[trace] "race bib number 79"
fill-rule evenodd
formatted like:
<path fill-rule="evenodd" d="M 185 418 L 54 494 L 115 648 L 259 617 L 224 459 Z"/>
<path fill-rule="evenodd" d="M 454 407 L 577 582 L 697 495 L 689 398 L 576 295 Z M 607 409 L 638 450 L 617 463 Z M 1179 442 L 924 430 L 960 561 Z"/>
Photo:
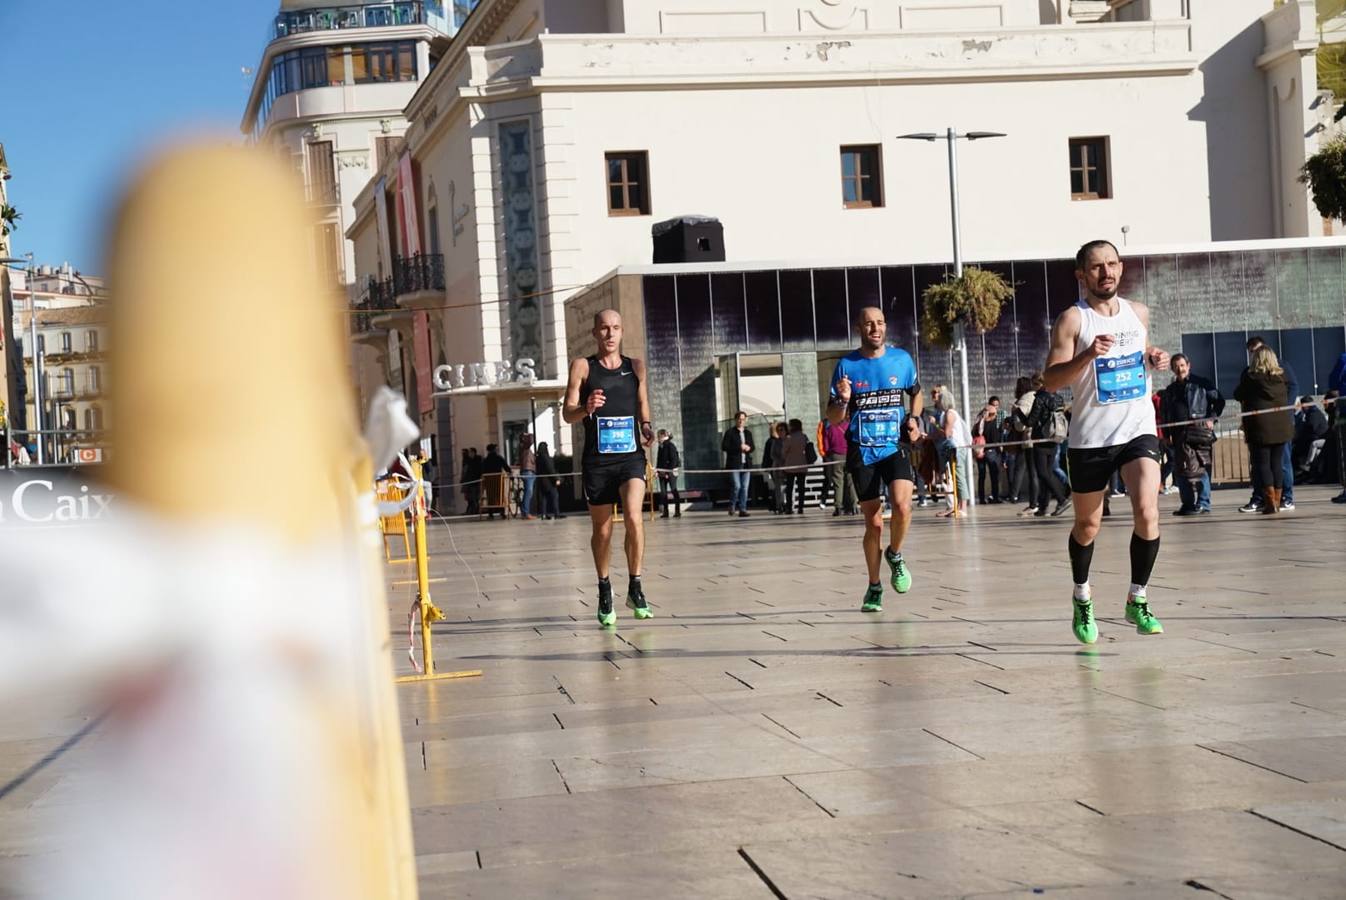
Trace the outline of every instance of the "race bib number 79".
<path fill-rule="evenodd" d="M 1143 350 L 1128 355 L 1119 357 L 1098 357 L 1094 361 L 1096 376 L 1098 401 L 1102 404 L 1113 404 L 1131 401 L 1145 397 L 1147 393 L 1147 380 Z"/>
<path fill-rule="evenodd" d="M 862 447 L 889 447 L 899 443 L 901 424 L 904 418 L 904 410 L 900 407 L 869 410 L 861 410 L 857 412 L 859 442 Z"/>

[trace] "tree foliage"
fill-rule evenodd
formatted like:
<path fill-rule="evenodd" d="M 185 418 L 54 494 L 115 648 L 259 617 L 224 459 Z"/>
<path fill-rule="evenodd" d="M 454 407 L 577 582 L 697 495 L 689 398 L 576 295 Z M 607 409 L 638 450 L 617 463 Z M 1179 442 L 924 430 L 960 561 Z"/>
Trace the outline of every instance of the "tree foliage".
<path fill-rule="evenodd" d="M 964 322 L 969 332 L 980 334 L 994 329 L 999 322 L 1003 305 L 1014 295 L 1014 289 L 1006 280 L 996 273 L 975 267 L 967 267 L 961 277 L 949 276 L 941 283 L 929 286 L 923 293 L 924 305 L 921 322 L 922 335 L 929 343 L 942 347 L 952 347 L 954 343 L 954 325 L 960 321 Z"/>
<path fill-rule="evenodd" d="M 1346 221 L 1346 137 L 1338 137 L 1322 146 L 1304 165 L 1300 180 L 1308 184 L 1316 207 L 1324 218 Z"/>

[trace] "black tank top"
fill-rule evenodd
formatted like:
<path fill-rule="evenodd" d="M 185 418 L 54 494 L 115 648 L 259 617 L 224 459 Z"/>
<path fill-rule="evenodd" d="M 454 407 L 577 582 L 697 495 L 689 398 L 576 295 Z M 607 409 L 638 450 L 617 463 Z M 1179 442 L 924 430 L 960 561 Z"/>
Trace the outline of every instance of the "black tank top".
<path fill-rule="evenodd" d="M 638 404 L 638 380 L 632 360 L 622 355 L 619 368 L 612 370 L 602 367 L 596 354 L 587 358 L 588 375 L 580 387 L 580 404 L 585 405 L 594 390 L 604 391 L 605 403 L 592 415 L 583 419 L 585 440 L 583 463 L 586 467 L 608 465 L 646 456 L 640 444 L 640 428 Z"/>

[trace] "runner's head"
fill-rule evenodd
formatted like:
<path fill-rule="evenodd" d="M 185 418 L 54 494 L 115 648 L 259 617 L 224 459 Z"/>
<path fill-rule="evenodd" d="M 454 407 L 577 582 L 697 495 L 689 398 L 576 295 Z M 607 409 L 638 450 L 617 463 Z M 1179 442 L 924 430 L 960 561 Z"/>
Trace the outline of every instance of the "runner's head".
<path fill-rule="evenodd" d="M 1109 241 L 1100 239 L 1088 242 L 1081 247 L 1076 256 L 1076 275 L 1087 295 L 1094 299 L 1106 301 L 1116 296 L 1119 290 L 1123 269 L 1123 265 L 1116 247 Z"/>
<path fill-rule="evenodd" d="M 622 337 L 622 317 L 616 310 L 608 308 L 600 311 L 594 315 L 594 321 L 593 334 L 597 342 L 600 352 L 608 354 L 617 353 Z"/>
<path fill-rule="evenodd" d="M 1170 365 L 1177 381 L 1185 381 L 1190 373 L 1190 363 L 1185 354 L 1179 353 L 1172 355 Z"/>
<path fill-rule="evenodd" d="M 867 306 L 861 309 L 857 318 L 856 325 L 859 332 L 862 347 L 872 350 L 877 350 L 883 347 L 886 335 L 886 322 L 882 311 L 879 307 Z"/>

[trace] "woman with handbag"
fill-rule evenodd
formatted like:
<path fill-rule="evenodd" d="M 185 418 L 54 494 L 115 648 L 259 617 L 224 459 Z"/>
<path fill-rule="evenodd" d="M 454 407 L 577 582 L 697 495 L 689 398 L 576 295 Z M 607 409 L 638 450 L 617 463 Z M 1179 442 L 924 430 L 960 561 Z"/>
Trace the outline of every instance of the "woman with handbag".
<path fill-rule="evenodd" d="M 1261 510 L 1263 514 L 1278 514 L 1283 488 L 1283 469 L 1281 462 L 1284 445 L 1293 439 L 1293 420 L 1289 410 L 1269 411 L 1289 405 L 1288 383 L 1275 353 L 1264 344 L 1252 352 L 1250 364 L 1243 372 L 1233 397 L 1242 405 L 1244 435 L 1249 449 L 1250 467 L 1254 469 L 1262 484 L 1264 501 Z"/>

